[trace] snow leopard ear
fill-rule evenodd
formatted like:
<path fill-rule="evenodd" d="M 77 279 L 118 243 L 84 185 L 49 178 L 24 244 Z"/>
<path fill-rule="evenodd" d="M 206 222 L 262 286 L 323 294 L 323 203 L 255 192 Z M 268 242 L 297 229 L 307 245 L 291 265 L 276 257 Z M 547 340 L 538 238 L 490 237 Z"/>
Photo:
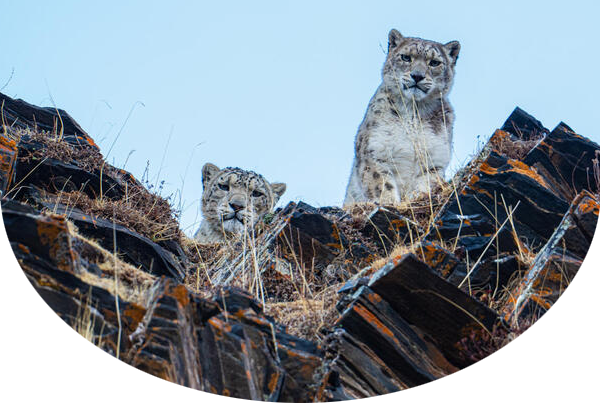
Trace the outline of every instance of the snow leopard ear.
<path fill-rule="evenodd" d="M 388 52 L 392 49 L 399 45 L 400 41 L 404 38 L 403 37 L 399 31 L 395 29 L 391 29 L 388 35 Z"/>
<path fill-rule="evenodd" d="M 202 171 L 202 181 L 203 187 L 205 190 L 208 184 L 214 176 L 220 172 L 220 170 L 216 165 L 209 163 L 207 163 L 203 166 Z"/>
<path fill-rule="evenodd" d="M 444 47 L 446 51 L 451 59 L 453 63 L 453 65 L 456 64 L 458 57 L 460 49 L 460 43 L 457 41 L 452 41 L 445 44 Z"/>
<path fill-rule="evenodd" d="M 285 183 L 272 183 L 271 186 L 273 193 L 274 199 L 273 203 L 275 204 L 280 198 L 283 195 L 287 188 Z"/>

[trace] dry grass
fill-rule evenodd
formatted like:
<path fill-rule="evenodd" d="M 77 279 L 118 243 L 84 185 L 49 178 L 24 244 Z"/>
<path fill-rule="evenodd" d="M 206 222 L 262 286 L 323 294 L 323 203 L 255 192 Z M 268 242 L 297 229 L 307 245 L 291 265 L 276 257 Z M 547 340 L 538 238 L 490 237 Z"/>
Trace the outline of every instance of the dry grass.
<path fill-rule="evenodd" d="M 115 273 L 117 274 L 119 285 L 117 295 L 123 300 L 143 306 L 147 305 L 148 291 L 155 283 L 157 279 L 156 277 L 123 261 L 112 252 L 107 251 L 94 241 L 86 238 L 78 234 L 74 226 L 69 223 L 69 234 L 72 240 L 73 248 L 85 262 L 95 264 L 102 274 L 95 274 L 84 268 L 82 268 L 74 274 L 86 283 L 106 290 L 114 294 Z"/>
<path fill-rule="evenodd" d="M 311 299 L 301 298 L 293 301 L 279 302 L 266 302 L 264 309 L 265 314 L 271 316 L 279 323 L 285 326 L 288 333 L 295 336 L 315 341 L 321 340 L 321 330 L 333 324 L 338 315 L 335 308 L 338 298 L 337 287 L 330 287 L 317 294 Z"/>
<path fill-rule="evenodd" d="M 110 177 L 125 188 L 125 194 L 119 199 L 105 197 L 101 194 L 94 198 L 81 191 L 64 191 L 68 184 L 66 182 L 59 191 L 49 184 L 42 191 L 45 201 L 56 206 L 63 205 L 69 208 L 77 208 L 87 214 L 115 222 L 155 241 L 178 240 L 183 236 L 178 224 L 179 212 L 172 207 L 170 197 L 165 198 L 160 195 L 162 188 L 151 191 L 152 186 L 138 182 L 129 174 L 106 163 L 98 149 L 86 143 L 74 145 L 67 142 L 58 133 L 40 132 L 34 130 L 17 128 L 10 131 L 19 139 L 28 139 L 27 141 L 40 144 L 39 148 L 29 153 L 21 153 L 18 158 L 23 161 L 42 161 L 53 159 L 74 165 L 85 171 L 97 174 L 100 178 Z"/>
<path fill-rule="evenodd" d="M 198 294 L 203 293 L 212 288 L 213 286 L 209 272 L 209 268 L 213 267 L 222 257 L 225 252 L 223 245 L 217 243 L 211 244 L 202 244 L 191 238 L 183 237 L 181 243 L 183 249 L 192 265 L 184 279 L 184 283 L 189 289 Z"/>
<path fill-rule="evenodd" d="M 514 136 L 506 135 L 499 135 L 492 138 L 491 144 L 497 153 L 504 155 L 510 159 L 514 159 L 521 160 L 538 144 L 540 140 L 544 138 L 544 134 L 539 134 L 528 140 L 522 140 Z"/>
<path fill-rule="evenodd" d="M 89 172 L 99 171 L 104 161 L 100 152 L 95 148 L 83 143 L 77 146 L 72 145 L 63 140 L 61 136 L 57 133 L 53 133 L 33 130 L 29 128 L 18 128 L 10 130 L 19 139 L 25 137 L 34 142 L 40 143 L 43 146 L 30 154 L 18 156 L 22 159 L 31 160 L 29 159 L 38 160 L 45 158 L 54 159 L 75 165 Z"/>
<path fill-rule="evenodd" d="M 95 333 L 96 323 L 96 316 L 93 312 L 97 311 L 94 307 L 90 306 L 91 298 L 91 287 L 89 292 L 86 296 L 86 301 L 80 301 L 78 312 L 74 322 L 72 325 L 73 329 L 81 335 L 87 340 L 98 347 L 102 347 L 103 326 L 98 334 Z"/>
<path fill-rule="evenodd" d="M 205 287 L 220 286 L 236 286 L 250 292 L 258 299 L 264 301 L 266 292 L 262 286 L 262 274 L 272 263 L 274 256 L 270 249 L 276 235 L 274 231 L 260 234 L 241 234 L 237 237 L 229 239 L 226 243 L 221 244 L 219 250 L 212 252 L 211 246 L 203 246 L 204 256 L 198 249 L 198 255 L 201 260 L 197 263 L 196 277 Z"/>
<path fill-rule="evenodd" d="M 366 276 L 371 274 L 382 268 L 386 264 L 391 260 L 399 260 L 403 255 L 416 252 L 418 248 L 417 244 L 398 244 L 393 247 L 388 256 L 380 258 L 372 263 L 367 269 L 369 269 L 362 272 L 360 276 Z"/>
<path fill-rule="evenodd" d="M 429 193 L 417 194 L 396 204 L 382 207 L 387 208 L 409 219 L 421 229 L 433 229 L 434 220 L 443 207 L 456 192 L 456 186 L 451 182 L 437 181 Z M 408 242 L 396 239 L 390 250 L 385 252 L 384 256 L 380 256 L 359 271 L 353 278 L 368 276 L 381 268 L 390 261 L 399 259 L 403 255 L 417 252 L 419 245 L 429 231 L 424 231 L 420 234 L 410 229 Z M 362 224 L 366 223 L 368 215 L 378 206 L 373 203 L 356 203 L 345 208 L 350 214 L 353 220 Z M 447 245 L 442 241 L 435 241 L 441 246 L 451 251 L 456 250 L 451 245 Z"/>
<path fill-rule="evenodd" d="M 268 301 L 289 301 L 298 298 L 313 298 L 319 292 L 329 285 L 328 279 L 323 276 L 316 275 L 314 268 L 306 267 L 300 263 L 300 258 L 293 253 L 291 258 L 285 259 L 280 256 L 276 241 L 278 235 L 287 224 L 284 217 L 275 217 L 271 223 L 257 227 L 255 232 L 249 231 L 232 238 L 220 245 L 201 245 L 192 240 L 188 240 L 186 249 L 196 252 L 194 257 L 195 267 L 186 283 L 191 290 L 198 291 L 212 287 L 233 286 L 238 287 L 249 292 L 264 303 Z"/>
<path fill-rule="evenodd" d="M 86 214 L 114 222 L 150 239 L 156 242 L 173 239 L 178 240 L 184 235 L 179 228 L 177 219 L 168 200 L 164 199 L 158 195 L 150 193 L 139 185 L 130 188 L 126 196 L 121 199 L 114 200 L 107 198 L 92 198 L 80 191 L 60 192 L 56 194 L 45 192 L 44 199 L 49 204 L 65 206 L 67 210 L 77 208 Z"/>
<path fill-rule="evenodd" d="M 337 299 L 337 288 L 343 283 L 322 273 L 316 276 L 311 267 L 303 267 L 298 256 L 285 259 L 280 256 L 276 244 L 276 236 L 286 224 L 285 217 L 275 216 L 269 224 L 262 224 L 257 227 L 255 232 L 249 232 L 230 239 L 224 244 L 202 245 L 191 239 L 187 239 L 182 243 L 194 265 L 185 282 L 187 288 L 202 295 L 210 295 L 222 286 L 235 286 L 250 292 L 255 298 L 262 302 L 266 313 L 285 326 L 290 334 L 314 340 L 319 340 L 319 330 L 325 326 L 331 325 L 336 317 L 335 306 Z"/>
<path fill-rule="evenodd" d="M 430 193 L 424 193 L 416 194 L 409 198 L 406 198 L 399 203 L 388 205 L 381 205 L 381 207 L 388 207 L 418 224 L 419 228 L 428 228 L 432 223 L 436 215 L 453 194 L 453 185 L 449 182 L 439 182 L 434 184 Z M 363 222 L 367 216 L 380 205 L 373 203 L 355 203 L 344 208 L 350 215 L 358 221 Z"/>

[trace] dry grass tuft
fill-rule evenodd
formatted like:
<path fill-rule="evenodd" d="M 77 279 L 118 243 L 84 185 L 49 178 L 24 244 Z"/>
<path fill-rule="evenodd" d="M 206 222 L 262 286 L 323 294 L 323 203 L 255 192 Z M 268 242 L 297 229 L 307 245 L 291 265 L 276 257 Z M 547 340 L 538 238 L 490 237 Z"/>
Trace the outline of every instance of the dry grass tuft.
<path fill-rule="evenodd" d="M 212 286 L 211 277 L 209 273 L 209 269 L 222 259 L 226 251 L 221 244 L 217 243 L 209 244 L 202 244 L 193 239 L 184 236 L 181 241 L 181 245 L 185 254 L 191 262 L 191 266 L 184 280 L 184 284 L 191 290 L 196 293 L 203 293 L 208 291 Z"/>
<path fill-rule="evenodd" d="M 369 266 L 368 270 L 363 272 L 362 276 L 370 275 L 380 269 L 391 260 L 399 260 L 403 255 L 416 252 L 419 247 L 415 244 L 408 244 L 410 245 L 402 244 L 398 244 L 394 246 L 394 247 L 386 257 L 383 257 L 375 261 Z"/>
<path fill-rule="evenodd" d="M 73 324 L 72 325 L 73 329 L 81 335 L 87 340 L 98 347 L 102 347 L 102 328 L 99 335 L 95 333 L 96 323 L 96 316 L 93 312 L 97 311 L 94 307 L 90 306 L 91 298 L 91 288 L 89 293 L 87 294 L 85 301 L 80 301 L 80 304 L 77 315 Z"/>
<path fill-rule="evenodd" d="M 94 241 L 84 237 L 78 233 L 73 225 L 69 223 L 69 231 L 72 241 L 73 248 L 86 263 L 94 265 L 100 270 L 100 273 L 94 273 L 83 266 L 74 274 L 88 284 L 114 292 L 114 277 L 117 272 L 119 285 L 118 294 L 121 299 L 138 304 L 142 306 L 146 306 L 148 302 L 148 291 L 155 283 L 158 278 L 119 259 L 113 252 L 109 252 Z"/>
<path fill-rule="evenodd" d="M 240 234 L 219 245 L 201 245 L 192 240 L 186 240 L 185 245 L 188 255 L 195 264 L 186 283 L 190 289 L 198 292 L 205 288 L 229 286 L 234 286 L 248 291 L 263 303 L 274 298 L 279 299 L 284 295 L 291 296 L 295 292 L 305 295 L 311 296 L 318 286 L 317 282 L 309 284 L 306 269 L 300 266 L 297 260 L 288 261 L 280 257 L 277 249 L 276 238 L 286 224 L 285 218 L 277 216 L 268 224 L 262 223 L 255 230 Z M 284 283 L 266 283 L 281 274 Z M 292 287 L 293 292 L 282 292 L 284 287 Z"/>
<path fill-rule="evenodd" d="M 91 198 L 86 194 L 78 191 L 62 192 L 57 194 L 45 193 L 44 198 L 47 203 L 56 205 L 61 204 L 69 208 L 77 208 L 86 214 L 114 222 L 127 228 L 156 242 L 173 239 L 180 240 L 183 234 L 179 227 L 177 218 L 168 200 L 149 192 L 141 186 L 132 186 L 124 198 L 115 200 L 107 198 Z"/>
<path fill-rule="evenodd" d="M 54 159 L 75 165 L 89 172 L 99 171 L 104 163 L 104 159 L 98 149 L 83 143 L 78 146 L 74 146 L 63 140 L 57 133 L 53 133 L 33 130 L 29 128 L 17 128 L 12 130 L 13 134 L 19 138 L 27 138 L 31 141 L 42 144 L 42 147 L 26 155 L 20 155 L 20 159 L 40 159 L 45 158 Z"/>
<path fill-rule="evenodd" d="M 384 208 L 388 207 L 418 224 L 422 228 L 428 228 L 434 218 L 443 206 L 453 194 L 454 188 L 451 182 L 446 182 L 438 181 L 432 187 L 430 193 L 421 193 L 412 195 L 410 198 L 406 198 L 399 203 L 391 205 L 381 205 Z M 365 218 L 375 209 L 380 205 L 372 203 L 356 203 L 344 208 L 353 218 L 360 222 L 364 222 Z"/>
<path fill-rule="evenodd" d="M 321 340 L 321 329 L 332 325 L 337 317 L 337 312 L 335 308 L 338 298 L 337 287 L 330 287 L 315 295 L 313 299 L 300 298 L 292 301 L 280 302 L 267 302 L 264 307 L 265 314 L 271 316 L 279 323 L 283 324 L 289 334 L 299 337 L 315 341 Z"/>
<path fill-rule="evenodd" d="M 427 229 L 432 227 L 435 218 L 443 207 L 454 194 L 456 187 L 450 182 L 437 181 L 434 185 L 430 192 L 413 195 L 413 197 L 405 199 L 400 203 L 389 206 L 381 206 L 384 208 L 389 208 L 393 211 L 409 219 L 422 229 Z M 416 231 L 411 231 L 411 236 L 404 242 L 399 240 L 393 245 L 392 249 L 383 255 L 373 260 L 369 265 L 358 272 L 352 277 L 359 277 L 368 276 L 381 268 L 391 260 L 398 259 L 405 254 L 417 252 L 418 246 L 428 232 L 429 231 L 425 231 L 419 235 Z M 352 220 L 359 223 L 365 223 L 369 214 L 378 206 L 373 203 L 356 203 L 345 209 L 352 215 Z M 442 245 L 444 248 L 452 250 L 448 245 Z"/>
<path fill-rule="evenodd" d="M 136 180 L 128 173 L 107 163 L 97 148 L 85 143 L 74 145 L 69 143 L 56 133 L 45 132 L 28 129 L 13 129 L 13 134 L 18 138 L 34 144 L 41 144 L 30 152 L 21 153 L 18 158 L 25 161 L 49 159 L 54 159 L 77 166 L 85 171 L 97 174 L 100 177 L 110 177 L 125 188 L 125 195 L 119 199 L 112 199 L 101 196 L 93 198 L 83 192 L 77 191 L 64 191 L 65 185 L 62 190 L 56 191 L 49 186 L 43 193 L 45 201 L 57 205 L 61 204 L 71 208 L 77 208 L 88 214 L 111 221 L 130 229 L 154 241 L 175 240 L 180 240 L 183 235 L 178 224 L 179 212 L 173 208 L 170 197 L 165 198 L 160 195 L 162 187 L 152 191 Z"/>
<path fill-rule="evenodd" d="M 517 137 L 510 135 L 500 135 L 492 137 L 492 145 L 495 152 L 504 155 L 510 159 L 514 159 L 521 160 L 546 136 L 542 133 L 533 136 L 527 140 L 523 140 Z"/>
<path fill-rule="evenodd" d="M 247 233 L 231 239 L 222 244 L 202 245 L 191 239 L 186 239 L 183 243 L 184 249 L 194 264 L 185 281 L 187 288 L 201 295 L 211 295 L 215 290 L 225 286 L 234 286 L 249 292 L 264 305 L 266 314 L 272 316 L 278 322 L 287 326 L 288 333 L 313 340 L 318 340 L 320 336 L 319 330 L 325 326 L 331 325 L 336 317 L 335 306 L 337 299 L 336 289 L 343 283 L 339 279 L 328 276 L 325 270 L 320 272 L 311 267 L 304 267 L 296 256 L 286 259 L 281 257 L 275 242 L 276 236 L 286 224 L 285 218 L 276 215 L 269 224 L 263 223 L 257 227 L 255 233 Z"/>

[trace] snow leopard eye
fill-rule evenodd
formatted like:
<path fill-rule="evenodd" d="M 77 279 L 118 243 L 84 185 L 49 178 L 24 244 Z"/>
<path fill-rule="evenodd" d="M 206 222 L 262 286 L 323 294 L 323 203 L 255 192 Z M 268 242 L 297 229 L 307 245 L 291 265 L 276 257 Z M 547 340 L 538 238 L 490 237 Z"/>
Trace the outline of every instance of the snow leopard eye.
<path fill-rule="evenodd" d="M 260 192 L 256 190 L 254 190 L 251 195 L 256 198 L 259 197 L 263 196 L 263 193 Z"/>
<path fill-rule="evenodd" d="M 228 191 L 229 191 L 229 186 L 230 185 L 226 184 L 219 183 L 218 186 L 221 190 Z"/>
<path fill-rule="evenodd" d="M 436 67 L 440 65 L 442 63 L 439 61 L 435 60 L 431 60 L 429 63 L 430 66 L 432 67 Z"/>
<path fill-rule="evenodd" d="M 411 62 L 412 59 L 410 55 L 402 54 L 401 55 L 401 60 L 407 62 Z"/>

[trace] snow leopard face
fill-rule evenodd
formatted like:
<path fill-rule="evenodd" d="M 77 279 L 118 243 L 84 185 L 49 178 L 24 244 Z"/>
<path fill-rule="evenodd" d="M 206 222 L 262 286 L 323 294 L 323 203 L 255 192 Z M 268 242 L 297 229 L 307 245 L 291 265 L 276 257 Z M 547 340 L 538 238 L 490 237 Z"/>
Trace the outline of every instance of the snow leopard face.
<path fill-rule="evenodd" d="M 231 167 L 220 169 L 214 165 L 207 162 L 202 169 L 203 192 L 202 199 L 202 210 L 203 218 L 208 221 L 213 230 L 221 233 L 225 236 L 242 232 L 254 227 L 261 217 L 271 211 L 286 189 L 286 185 L 282 183 L 270 183 L 261 175 L 251 171 Z"/>
<path fill-rule="evenodd" d="M 442 97 L 449 92 L 453 84 L 454 70 L 460 49 L 460 42 L 454 41 L 443 44 L 418 38 L 404 37 L 394 28 L 389 34 L 388 52 L 382 73 L 384 83 L 389 90 L 400 95 L 408 102 L 414 101 L 419 102 Z"/>

